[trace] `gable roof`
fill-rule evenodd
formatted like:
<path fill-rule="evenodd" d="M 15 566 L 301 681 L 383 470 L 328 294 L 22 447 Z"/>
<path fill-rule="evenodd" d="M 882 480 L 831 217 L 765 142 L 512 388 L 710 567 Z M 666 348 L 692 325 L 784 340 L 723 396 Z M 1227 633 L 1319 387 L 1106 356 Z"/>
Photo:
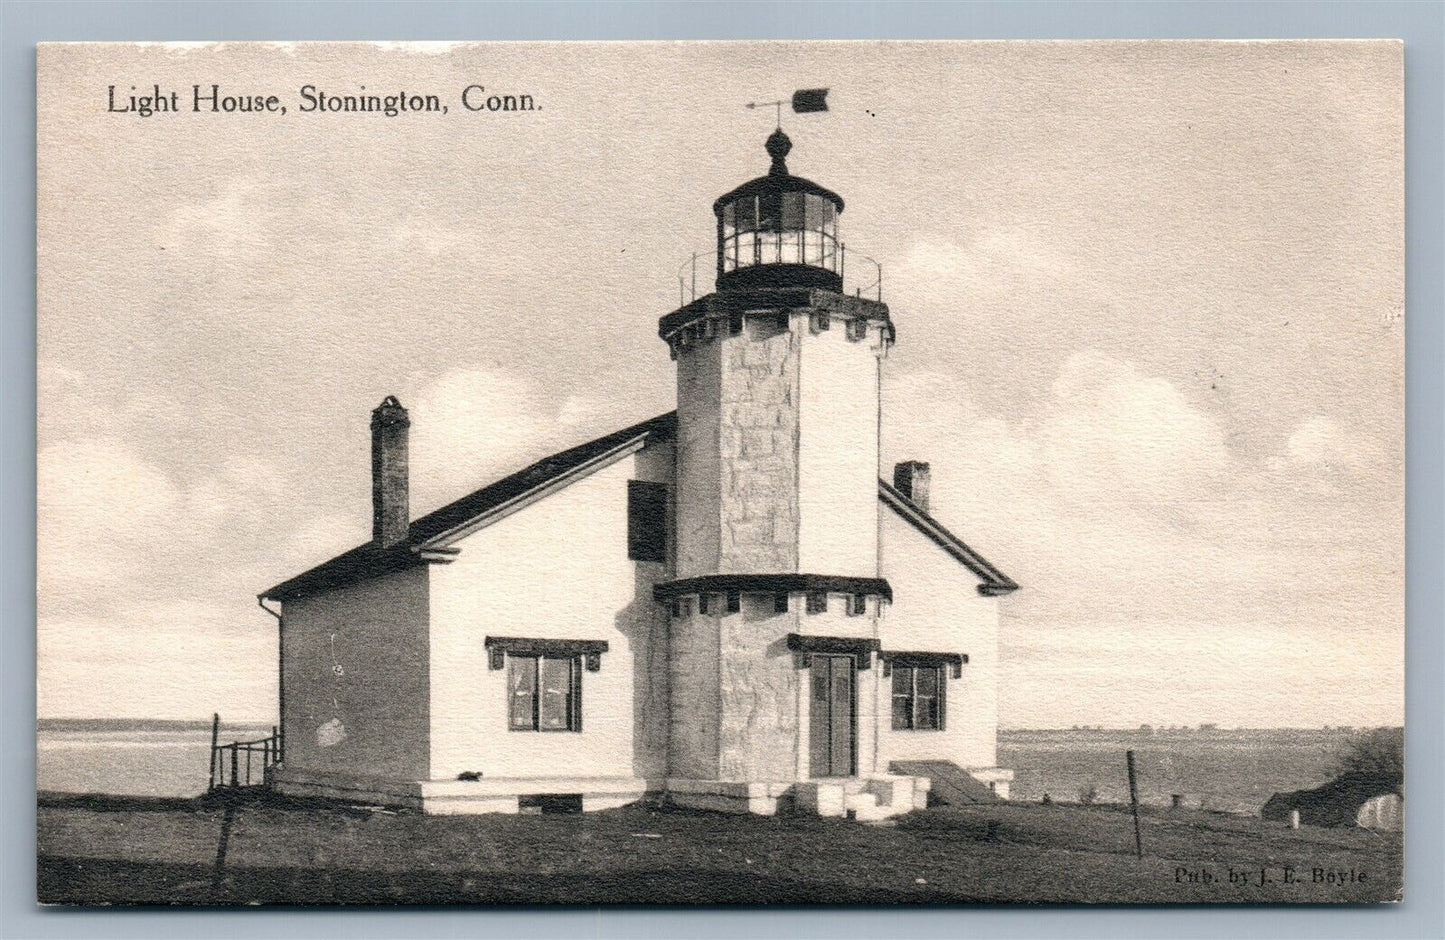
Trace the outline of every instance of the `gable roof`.
<path fill-rule="evenodd" d="M 260 593 L 260 599 L 286 600 L 322 592 L 438 560 L 458 551 L 447 544 L 541 495 L 620 456 L 651 443 L 674 439 L 677 419 L 675 410 L 550 456 L 410 522 L 408 538 L 383 548 L 367 542 Z M 879 480 L 879 499 L 930 538 L 982 580 L 978 590 L 986 596 L 1002 595 L 1019 586 L 883 479 Z"/>
<path fill-rule="evenodd" d="M 471 530 L 478 522 L 490 519 L 540 490 L 561 482 L 634 445 L 639 447 L 656 441 L 671 440 L 675 430 L 675 412 L 669 412 L 550 456 L 417 519 L 410 523 L 407 539 L 381 549 L 369 541 L 259 594 L 261 598 L 283 600 L 313 594 L 426 563 L 428 555 L 446 555 L 445 540 Z"/>
<path fill-rule="evenodd" d="M 888 482 L 879 479 L 880 500 L 981 579 L 978 591 L 983 596 L 997 596 L 1006 594 L 1018 589 L 1019 585 L 989 562 Z"/>

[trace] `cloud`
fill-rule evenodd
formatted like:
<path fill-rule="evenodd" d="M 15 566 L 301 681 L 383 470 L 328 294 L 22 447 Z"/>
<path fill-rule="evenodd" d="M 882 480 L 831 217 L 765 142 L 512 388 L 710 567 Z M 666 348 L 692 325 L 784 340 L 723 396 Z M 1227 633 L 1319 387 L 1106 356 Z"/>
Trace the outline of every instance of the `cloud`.
<path fill-rule="evenodd" d="M 625 400 L 575 394 L 560 398 L 550 392 L 546 378 L 504 369 L 454 369 L 427 383 L 408 406 L 412 423 L 410 441 L 413 515 L 431 510 L 547 455 L 652 416 L 639 413 Z"/>
<path fill-rule="evenodd" d="M 1342 471 L 1361 473 L 1382 469 L 1385 462 L 1383 448 L 1368 436 L 1348 434 L 1333 418 L 1317 415 L 1300 422 L 1290 434 L 1285 444 L 1284 455 L 1288 462 L 1297 466 L 1313 467 L 1326 471 Z"/>
<path fill-rule="evenodd" d="M 929 460 L 933 467 L 932 503 L 935 515 L 1025 586 L 1003 604 L 1006 638 L 1031 644 L 1019 667 L 1033 672 L 1065 667 L 1069 654 L 1059 635 L 1120 630 L 1112 645 L 1130 649 L 1136 662 L 1169 641 L 1168 622 L 1213 624 L 1209 642 L 1243 648 L 1262 622 L 1306 648 L 1325 623 L 1340 636 L 1392 635 L 1389 625 L 1402 623 L 1394 598 L 1359 592 L 1360 582 L 1389 584 L 1400 563 L 1387 518 L 1398 502 L 1389 490 L 1350 487 L 1319 490 L 1320 463 L 1380 446 L 1341 435 L 1333 422 L 1306 422 L 1273 457 L 1248 458 L 1232 451 L 1211 400 L 1194 401 L 1175 384 L 1129 362 L 1086 349 L 1066 358 L 1039 400 L 1014 410 L 1011 421 L 988 411 L 971 397 L 969 378 L 935 373 L 904 374 L 885 383 L 884 457 Z M 1138 628 L 1119 630 L 1122 618 L 1137 618 Z"/>
<path fill-rule="evenodd" d="M 1191 403 L 1172 383 L 1160 377 L 1144 375 L 1134 366 L 1089 350 L 1070 356 L 1052 387 L 1053 399 L 1038 431 L 1046 473 L 1057 492 L 1074 501 L 1094 505 L 1158 506 L 1188 502 L 1215 490 L 1230 467 L 1230 457 L 1216 419 Z"/>

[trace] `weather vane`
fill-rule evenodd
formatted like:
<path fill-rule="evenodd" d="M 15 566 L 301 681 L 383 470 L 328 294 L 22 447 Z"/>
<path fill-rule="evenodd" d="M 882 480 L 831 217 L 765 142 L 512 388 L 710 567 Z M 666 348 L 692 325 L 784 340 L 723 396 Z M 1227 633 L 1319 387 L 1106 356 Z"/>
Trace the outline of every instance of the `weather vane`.
<path fill-rule="evenodd" d="M 826 99 L 829 88 L 805 89 L 795 91 L 791 100 L 792 109 L 794 113 L 822 112 L 828 110 Z M 744 106 L 749 109 L 771 106 L 775 107 L 777 126 L 781 128 L 781 108 L 784 102 L 780 100 L 775 101 L 751 102 Z"/>

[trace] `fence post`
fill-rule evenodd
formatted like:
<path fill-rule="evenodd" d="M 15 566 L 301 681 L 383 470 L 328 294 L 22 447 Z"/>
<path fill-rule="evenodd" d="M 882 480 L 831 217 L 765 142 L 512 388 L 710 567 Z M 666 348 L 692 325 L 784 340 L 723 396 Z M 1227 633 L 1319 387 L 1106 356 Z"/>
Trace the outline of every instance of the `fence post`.
<path fill-rule="evenodd" d="M 230 746 L 231 758 L 231 787 L 239 787 L 238 748 L 234 744 Z"/>
<path fill-rule="evenodd" d="M 213 722 L 212 729 L 209 773 L 210 779 L 208 786 L 208 792 L 214 789 L 216 784 L 217 768 L 217 750 L 219 723 L 219 713 L 213 713 Z"/>
<path fill-rule="evenodd" d="M 1142 860 L 1142 838 L 1140 826 L 1138 794 L 1137 789 L 1134 755 L 1133 750 L 1126 750 L 1126 757 L 1127 769 L 1136 843 L 1136 856 Z"/>

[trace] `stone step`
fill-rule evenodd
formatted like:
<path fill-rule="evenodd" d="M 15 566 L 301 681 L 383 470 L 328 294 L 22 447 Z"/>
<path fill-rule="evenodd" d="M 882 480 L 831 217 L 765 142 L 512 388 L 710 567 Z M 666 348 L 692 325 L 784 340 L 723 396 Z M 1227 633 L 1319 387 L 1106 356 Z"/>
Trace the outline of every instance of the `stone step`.
<path fill-rule="evenodd" d="M 852 819 L 858 822 L 876 822 L 891 818 L 899 814 L 886 807 L 869 807 L 865 805 L 854 812 Z"/>
<path fill-rule="evenodd" d="M 871 792 L 859 791 L 846 794 L 845 807 L 849 812 L 858 813 L 876 811 L 879 807 L 877 794 Z"/>

